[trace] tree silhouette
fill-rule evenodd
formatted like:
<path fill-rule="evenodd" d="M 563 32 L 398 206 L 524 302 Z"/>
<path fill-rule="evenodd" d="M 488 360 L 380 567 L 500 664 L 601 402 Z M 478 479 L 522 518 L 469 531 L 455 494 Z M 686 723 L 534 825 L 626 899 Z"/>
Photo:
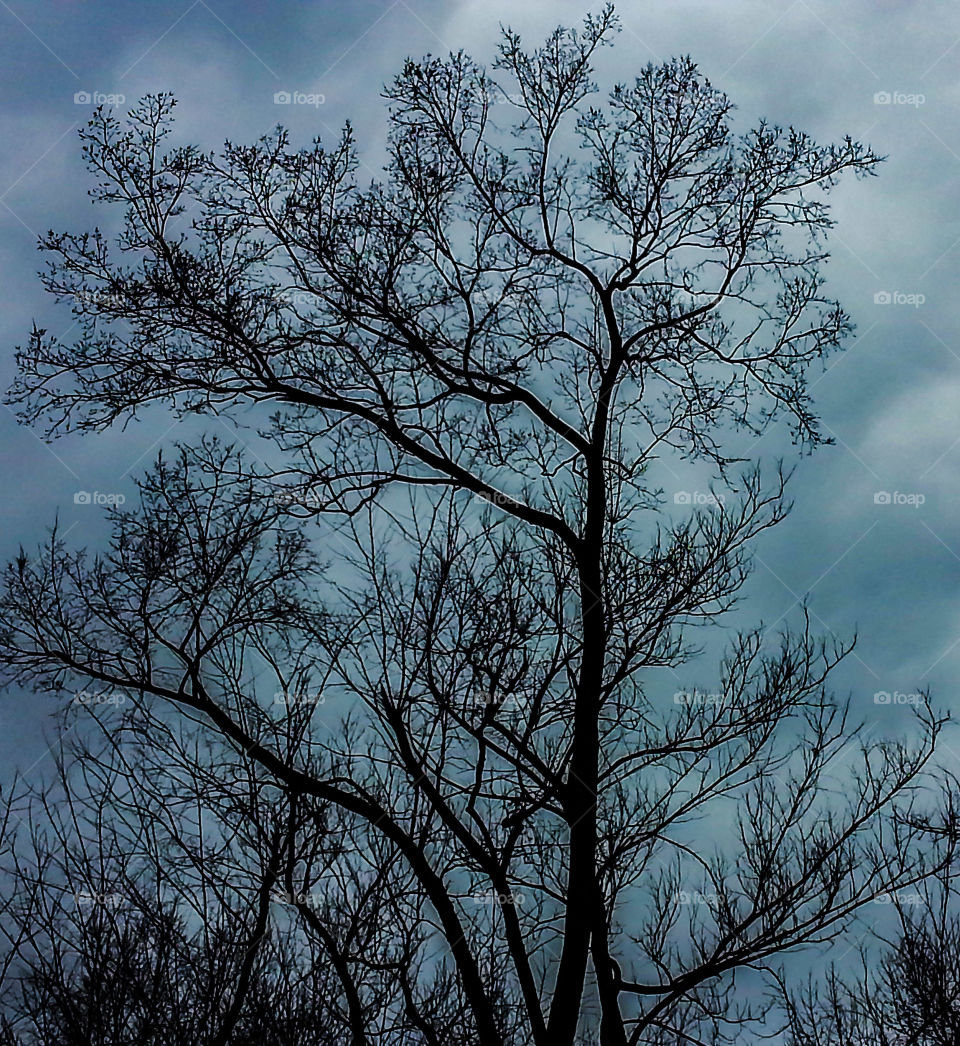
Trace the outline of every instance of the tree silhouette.
<path fill-rule="evenodd" d="M 2 1041 L 8 1046 L 106 1046 L 113 1044 L 203 1046 L 301 1045 L 348 1043 L 352 1014 L 338 1008 L 338 947 L 363 948 L 383 906 L 375 897 L 359 907 L 351 925 L 337 902 L 345 884 L 329 875 L 311 895 L 289 889 L 288 822 L 283 810 L 273 808 L 252 764 L 232 758 L 226 750 L 197 745 L 191 733 L 149 718 L 150 741 L 143 742 L 144 710 L 118 724 L 114 709 L 99 714 L 104 740 L 96 747 L 76 742 L 60 755 L 57 788 L 18 796 L 7 807 L 30 821 L 25 841 L 6 819 L 4 878 L 8 886 L 2 929 L 9 959 L 4 980 Z M 366 1002 L 386 1028 L 389 1002 L 367 983 Z M 310 926 L 322 916 L 326 938 L 300 934 L 293 918 L 301 908 Z"/>
<path fill-rule="evenodd" d="M 882 952 L 863 944 L 859 950 L 860 976 L 850 974 L 851 961 L 832 965 L 822 986 L 812 982 L 802 990 L 782 982 L 787 1017 L 786 1040 L 790 1046 L 953 1046 L 960 1037 L 960 929 L 952 876 L 946 873 L 926 881 L 921 888 L 877 898 L 889 906 L 893 925 L 877 935 L 883 944 Z M 952 837 L 956 845 L 956 820 L 952 820 Z"/>
<path fill-rule="evenodd" d="M 330 907 L 296 904 L 296 931 L 337 975 L 323 982 L 323 1030 L 353 1043 L 634 1044 L 738 1041 L 765 1010 L 759 992 L 742 990 L 798 948 L 832 940 L 876 895 L 910 886 L 945 865 L 944 846 L 910 819 L 942 719 L 923 708 L 917 740 L 868 745 L 829 691 L 827 675 L 850 648 L 814 637 L 807 626 L 772 638 L 760 627 L 734 636 L 709 699 L 669 681 L 698 651 L 692 636 L 732 609 L 749 574 L 751 542 L 786 515 L 784 471 L 766 481 L 739 438 L 784 423 L 804 447 L 822 443 L 805 376 L 851 330 L 848 316 L 822 290 L 828 193 L 843 173 L 870 174 L 878 157 L 854 140 L 821 147 L 803 133 L 766 124 L 735 134 L 729 101 L 685 58 L 646 68 L 599 99 L 591 64 L 617 28 L 610 7 L 530 51 L 506 29 L 491 73 L 462 54 L 408 62 L 385 92 L 391 110 L 387 165 L 369 183 L 349 125 L 334 146 L 293 149 L 284 130 L 216 155 L 170 142 L 172 98 L 148 97 L 124 119 L 99 110 L 82 136 L 99 200 L 124 210 L 121 234 L 48 234 L 46 287 L 73 305 L 82 334 L 68 346 L 35 329 L 11 396 L 27 423 L 101 431 L 156 404 L 185 415 L 254 421 L 271 446 L 258 460 L 209 439 L 159 462 L 142 482 L 139 506 L 114 510 L 110 551 L 89 558 L 59 541 L 10 565 L 0 621 L 7 678 L 40 688 L 99 687 L 124 696 L 139 736 L 160 755 L 174 713 L 283 811 L 282 852 L 260 854 L 293 898 L 313 893 L 320 874 L 355 884 Z M 710 504 L 668 511 L 656 463 L 685 458 L 714 475 Z M 249 789 L 230 815 L 211 797 L 212 833 L 254 831 L 258 815 Z M 198 829 L 190 846 L 209 883 L 219 875 Z M 230 884 L 254 911 L 255 880 Z M 171 778 L 164 806 L 191 791 Z"/>

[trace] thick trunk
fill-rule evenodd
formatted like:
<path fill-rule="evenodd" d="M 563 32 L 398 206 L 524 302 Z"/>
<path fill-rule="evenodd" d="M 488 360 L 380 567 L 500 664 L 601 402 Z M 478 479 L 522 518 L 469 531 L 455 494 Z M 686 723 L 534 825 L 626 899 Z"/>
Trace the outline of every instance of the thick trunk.
<path fill-rule="evenodd" d="M 610 343 L 610 360 L 599 387 L 587 461 L 587 487 L 585 520 L 577 557 L 580 589 L 583 650 L 577 689 L 565 806 L 569 829 L 569 863 L 563 945 L 548 1024 L 549 1040 L 559 1046 L 571 1046 L 575 1037 L 592 943 L 603 1017 L 600 1038 L 603 1046 L 624 1046 L 625 1040 L 607 948 L 606 919 L 597 870 L 597 798 L 600 754 L 599 723 L 607 641 L 603 546 L 608 512 L 605 456 L 611 403 L 622 358 L 622 343 L 610 294 L 603 296 L 602 307 Z"/>
<path fill-rule="evenodd" d="M 549 1040 L 561 1046 L 574 1042 L 583 993 L 592 932 L 602 902 L 596 877 L 597 839 L 597 794 L 599 767 L 599 714 L 606 650 L 606 628 L 603 589 L 602 545 L 606 508 L 606 493 L 603 456 L 606 428 L 606 404 L 602 398 L 595 429 L 594 452 L 589 471 L 586 522 L 578 563 L 579 570 L 583 647 L 577 691 L 568 775 L 565 792 L 565 809 L 569 827 L 569 864 L 563 944 L 548 1025 Z"/>
<path fill-rule="evenodd" d="M 574 1042 L 585 979 L 594 909 L 597 832 L 596 796 L 599 759 L 597 710 L 604 660 L 605 633 L 600 595 L 600 571 L 581 572 L 581 590 L 584 648 L 576 699 L 574 729 L 565 798 L 565 806 L 569 827 L 569 864 L 563 944 L 548 1025 L 549 1041 L 560 1046 Z M 594 558 L 599 549 L 587 553 Z"/>

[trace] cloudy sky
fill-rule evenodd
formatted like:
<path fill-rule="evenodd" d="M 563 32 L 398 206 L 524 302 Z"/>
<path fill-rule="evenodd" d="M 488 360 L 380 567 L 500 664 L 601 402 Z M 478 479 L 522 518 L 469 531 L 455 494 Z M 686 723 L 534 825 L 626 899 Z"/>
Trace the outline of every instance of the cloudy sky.
<path fill-rule="evenodd" d="M 739 105 L 742 120 L 795 124 L 826 142 L 851 133 L 888 157 L 877 179 L 849 183 L 836 194 L 831 286 L 858 323 L 857 338 L 813 381 L 822 418 L 837 443 L 802 461 L 793 487 L 796 509 L 788 521 L 756 547 L 757 573 L 751 589 L 750 614 L 771 624 L 788 619 L 807 595 L 819 627 L 846 636 L 858 630 L 860 645 L 839 681 L 877 732 L 893 731 L 903 710 L 874 703 L 876 692 L 911 694 L 927 686 L 943 706 L 957 703 L 960 666 L 960 364 L 955 285 L 960 252 L 960 8 L 945 0 L 855 0 L 839 5 L 819 0 L 650 0 L 618 5 L 624 29 L 614 49 L 603 51 L 599 79 L 629 78 L 641 65 L 686 52 Z M 492 57 L 499 22 L 509 22 L 533 43 L 558 22 L 577 23 L 587 8 L 567 1 L 444 3 L 427 0 L 355 0 L 351 5 L 284 0 L 268 5 L 225 0 L 141 3 L 112 0 L 0 0 L 0 122 L 0 265 L 3 271 L 2 383 L 10 385 L 15 345 L 24 341 L 33 320 L 69 340 L 70 310 L 46 300 L 35 274 L 37 235 L 48 229 L 90 229 L 100 217 L 90 205 L 76 134 L 97 100 L 133 102 L 145 92 L 173 91 L 180 101 L 178 127 L 206 148 L 255 137 L 283 121 L 302 145 L 316 134 L 333 137 L 346 118 L 353 120 L 364 154 L 375 164 L 385 125 L 379 86 L 410 55 L 464 49 L 483 61 Z M 77 490 L 131 492 L 130 478 L 179 433 L 173 419 L 155 415 L 121 433 L 61 440 L 50 446 L 0 408 L 0 445 L 5 517 L 0 552 L 6 559 L 57 515 L 72 539 L 97 541 L 102 509 L 73 503 Z M 42 773 L 53 697 L 13 695 L 0 700 L 0 758 L 30 774 Z M 299 92 L 300 104 L 276 104 L 277 92 Z"/>

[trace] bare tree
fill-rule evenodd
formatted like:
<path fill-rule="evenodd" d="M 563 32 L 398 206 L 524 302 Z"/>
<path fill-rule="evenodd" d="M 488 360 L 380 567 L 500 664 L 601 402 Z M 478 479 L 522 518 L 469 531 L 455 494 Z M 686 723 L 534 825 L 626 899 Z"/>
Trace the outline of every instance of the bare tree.
<path fill-rule="evenodd" d="M 859 973 L 852 976 L 850 958 L 831 966 L 825 979 L 812 979 L 802 990 L 784 980 L 781 984 L 787 1018 L 784 1040 L 791 1046 L 951 1046 L 960 1040 L 960 917 L 957 912 L 954 876 L 949 871 L 925 881 L 919 888 L 879 897 L 889 918 L 866 928 L 864 943 L 853 952 L 859 961 Z M 956 818 L 952 819 L 951 837 L 956 846 Z"/>
<path fill-rule="evenodd" d="M 918 883 L 948 859 L 910 818 L 942 718 L 922 709 L 916 740 L 868 745 L 828 689 L 828 674 L 850 648 L 800 630 L 773 638 L 760 628 L 738 634 L 719 666 L 709 702 L 688 687 L 664 707 L 663 691 L 698 651 L 692 636 L 732 609 L 749 574 L 751 542 L 786 515 L 783 470 L 768 484 L 736 439 L 785 422 L 803 446 L 823 442 L 807 391 L 806 372 L 850 332 L 849 317 L 822 291 L 828 192 L 843 173 L 870 174 L 878 158 L 856 141 L 820 147 L 803 133 L 764 124 L 736 135 L 729 101 L 684 58 L 647 68 L 600 100 L 591 63 L 617 27 L 610 8 L 530 52 L 507 30 L 491 73 L 462 54 L 409 62 L 390 86 L 389 162 L 369 185 L 349 126 L 333 148 L 292 149 L 285 131 L 216 154 L 170 144 L 172 99 L 148 98 L 124 120 L 99 111 L 83 135 L 99 199 L 125 212 L 115 258 L 105 235 L 49 234 L 47 288 L 72 303 L 83 335 L 67 346 L 35 329 L 11 397 L 27 422 L 100 431 L 153 405 L 237 421 L 261 410 L 269 465 L 206 441 L 146 476 L 138 509 L 115 512 L 112 550 L 89 560 L 58 542 L 9 566 L 0 622 L 8 678 L 42 687 L 96 683 L 136 698 L 146 736 L 173 711 L 247 761 L 289 809 L 287 886 L 295 894 L 326 864 L 350 881 L 369 871 L 380 907 L 363 940 L 346 946 L 322 913 L 301 905 L 299 927 L 331 957 L 354 1043 L 606 1044 L 739 1041 L 765 1007 L 742 983 L 775 971 L 789 952 L 834 939 L 874 896 Z M 717 484 L 711 508 L 666 513 L 656 462 L 671 455 L 708 467 Z M 340 898 L 356 917 L 361 896 Z"/>
<path fill-rule="evenodd" d="M 80 736 L 72 723 L 70 748 L 59 753 L 57 781 L 42 792 L 31 789 L 7 803 L 2 870 L 7 900 L 0 929 L 6 942 L 3 987 L 3 1042 L 12 1046 L 152 1046 L 163 1042 L 194 1046 L 320 1046 L 371 1042 L 366 1029 L 401 1042 L 409 1020 L 403 1005 L 396 1007 L 391 963 L 402 963 L 404 953 L 382 948 L 395 903 L 384 863 L 374 875 L 360 860 L 336 863 L 338 828 L 335 818 L 315 811 L 308 845 L 303 845 L 302 816 L 252 761 L 222 745 L 206 743 L 188 723 L 166 722 L 141 705 L 109 692 L 83 695 L 78 715 L 95 719 L 100 744 Z M 358 965 L 352 954 L 371 957 L 371 963 Z"/>

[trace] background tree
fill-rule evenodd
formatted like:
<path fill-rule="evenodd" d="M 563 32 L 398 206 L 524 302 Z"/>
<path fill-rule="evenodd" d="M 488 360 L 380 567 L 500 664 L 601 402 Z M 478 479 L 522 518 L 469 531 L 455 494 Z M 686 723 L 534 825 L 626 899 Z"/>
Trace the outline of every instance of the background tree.
<path fill-rule="evenodd" d="M 292 812 L 286 852 L 293 888 L 329 860 L 349 880 L 371 869 L 383 907 L 368 938 L 346 949 L 324 917 L 300 910 L 303 932 L 328 950 L 339 978 L 328 1001 L 349 1013 L 354 1042 L 605 1044 L 739 1041 L 764 1007 L 740 982 L 777 969 L 792 950 L 834 939 L 872 897 L 919 882 L 949 859 L 912 818 L 942 718 L 923 709 L 916 741 L 863 745 L 857 768 L 848 767 L 859 730 L 828 692 L 827 675 L 848 650 L 800 631 L 771 640 L 760 628 L 737 635 L 718 667 L 713 699 L 663 702 L 664 680 L 694 657 L 693 631 L 731 610 L 749 573 L 749 543 L 785 516 L 783 471 L 769 484 L 744 455 L 744 439 L 783 421 L 805 447 L 822 441 L 807 391 L 806 372 L 850 332 L 848 316 L 822 290 L 828 192 L 844 172 L 870 173 L 878 158 L 856 141 L 820 147 L 803 133 L 764 124 L 736 135 L 729 102 L 684 58 L 649 67 L 599 100 L 590 63 L 617 26 L 611 8 L 529 51 L 507 30 L 491 73 L 462 54 L 409 62 L 385 92 L 390 105 L 389 157 L 381 177 L 363 186 L 351 128 L 330 148 L 293 149 L 282 129 L 250 146 L 227 145 L 219 156 L 170 142 L 172 100 L 148 98 L 124 120 L 99 111 L 83 136 L 99 199 L 125 211 L 115 257 L 104 234 L 49 234 L 47 287 L 72 302 L 83 334 L 68 346 L 35 329 L 12 395 L 27 422 L 100 430 L 152 406 L 237 419 L 242 408 L 261 410 L 272 463 L 256 467 L 209 440 L 147 476 L 139 509 L 115 513 L 111 552 L 88 560 L 54 542 L 36 559 L 11 564 L 2 612 L 3 661 L 11 679 L 49 687 L 88 679 L 135 697 L 146 739 L 173 710 L 251 764 Z M 701 463 L 724 488 L 708 509 L 671 517 L 656 472 L 664 455 Z M 257 676 L 282 691 L 325 698 L 275 706 Z M 400 1022 L 385 1026 L 373 1016 L 383 995 Z M 722 825 L 733 846 L 705 835 L 703 824 Z"/>
<path fill-rule="evenodd" d="M 864 942 L 857 950 L 859 973 L 851 975 L 852 962 L 832 964 L 822 984 L 812 980 L 804 988 L 782 983 L 787 1021 L 785 1040 L 792 1046 L 949 1046 L 960 1039 L 960 921 L 957 913 L 954 878 L 949 873 L 926 880 L 918 889 L 878 897 L 890 918 L 867 929 Z M 956 820 L 954 815 L 945 825 L 956 846 Z M 880 948 L 870 946 L 870 937 L 879 938 Z"/>

